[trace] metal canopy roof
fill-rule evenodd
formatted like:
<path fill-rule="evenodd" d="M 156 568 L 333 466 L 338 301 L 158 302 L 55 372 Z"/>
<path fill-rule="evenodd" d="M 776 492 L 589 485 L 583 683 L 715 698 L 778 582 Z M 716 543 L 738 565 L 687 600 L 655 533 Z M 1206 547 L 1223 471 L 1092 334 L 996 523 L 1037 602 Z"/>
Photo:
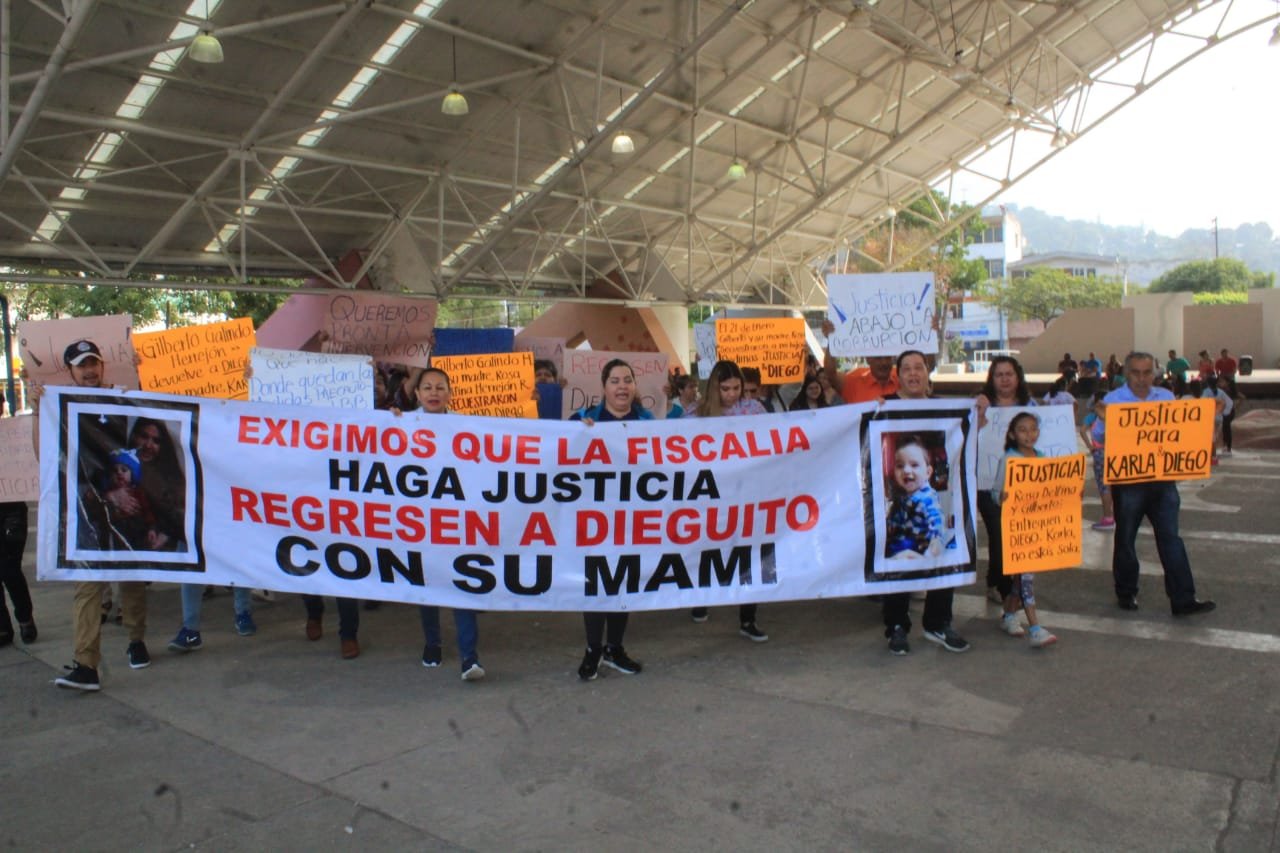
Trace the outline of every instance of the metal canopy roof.
<path fill-rule="evenodd" d="M 812 306 L 825 300 L 817 267 L 896 209 L 957 174 L 979 179 L 991 198 L 1057 152 L 1051 141 L 1074 139 L 1196 54 L 1278 17 L 1273 2 L 1158 0 L 741 0 L 439 0 L 388 2 L 193 0 L 190 6 L 140 0 L 63 0 L 62 15 L 45 0 L 3 0 L 4 65 L 0 69 L 0 257 L 21 267 L 64 267 L 93 282 L 152 272 L 310 276 L 346 287 L 367 272 L 383 289 L 507 298 L 615 297 L 636 301 L 712 301 Z M 218 35 L 227 57 L 221 64 L 197 64 L 186 49 L 201 29 Z M 471 106 L 467 116 L 442 115 L 441 100 L 455 82 Z M 337 259 L 363 249 L 361 270 L 343 277 Z M 610 153 L 619 129 L 634 137 L 634 154 Z M 748 171 L 739 181 L 727 174 L 736 157 Z"/>

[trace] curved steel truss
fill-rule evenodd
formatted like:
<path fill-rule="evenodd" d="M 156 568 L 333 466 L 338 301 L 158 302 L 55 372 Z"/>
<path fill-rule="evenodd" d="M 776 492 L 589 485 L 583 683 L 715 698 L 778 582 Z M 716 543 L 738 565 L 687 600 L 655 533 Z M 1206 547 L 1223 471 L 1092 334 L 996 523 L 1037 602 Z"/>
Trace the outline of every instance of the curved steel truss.
<path fill-rule="evenodd" d="M 2 0 L 0 85 L 0 257 L 22 268 L 60 266 L 89 281 L 110 281 L 156 271 L 211 275 L 290 275 L 348 287 L 368 274 L 383 289 L 512 299 L 611 296 L 638 302 L 717 302 L 820 306 L 825 294 L 815 270 L 896 208 L 963 173 L 980 178 L 991 199 L 1074 140 L 1197 54 L 1278 18 L 1270 0 L 653 0 L 642 4 L 623 0 L 426 0 L 420 3 L 279 1 L 268 8 L 238 0 L 194 0 L 187 9 L 128 0 Z M 227 59 L 217 66 L 194 63 L 187 47 L 203 29 L 219 37 Z M 443 116 L 440 101 L 454 87 L 468 98 L 469 115 Z M 611 141 L 622 130 L 634 139 L 634 153 L 613 154 Z M 361 249 L 361 268 L 344 276 L 337 259 Z M 939 212 L 938 231 L 957 226 Z"/>

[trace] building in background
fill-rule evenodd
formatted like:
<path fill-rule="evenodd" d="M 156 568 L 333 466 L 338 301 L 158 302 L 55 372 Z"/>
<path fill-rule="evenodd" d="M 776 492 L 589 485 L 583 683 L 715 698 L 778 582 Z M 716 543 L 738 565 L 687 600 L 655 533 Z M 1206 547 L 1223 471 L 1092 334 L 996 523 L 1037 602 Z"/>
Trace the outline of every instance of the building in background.
<path fill-rule="evenodd" d="M 1009 337 L 1007 319 L 995 307 L 982 302 L 970 291 L 953 298 L 948 306 L 946 333 L 949 339 L 961 341 L 966 354 L 981 351 L 1007 348 Z M 981 260 L 986 265 L 988 278 L 997 279 L 1006 277 L 1011 266 L 1020 261 L 1025 243 L 1021 224 L 1017 217 L 1000 204 L 983 208 L 981 219 L 984 227 L 978 239 L 966 247 L 966 257 Z"/>

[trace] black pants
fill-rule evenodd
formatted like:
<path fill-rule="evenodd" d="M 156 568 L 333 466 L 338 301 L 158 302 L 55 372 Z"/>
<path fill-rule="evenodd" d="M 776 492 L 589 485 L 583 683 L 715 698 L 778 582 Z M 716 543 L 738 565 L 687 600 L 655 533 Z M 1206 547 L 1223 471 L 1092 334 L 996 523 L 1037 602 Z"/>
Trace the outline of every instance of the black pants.
<path fill-rule="evenodd" d="M 1223 415 L 1222 424 L 1222 435 L 1223 447 L 1228 451 L 1232 451 L 1232 424 L 1234 417 L 1234 408 L 1231 413 Z"/>
<path fill-rule="evenodd" d="M 359 626 L 359 609 L 357 600 L 347 598 L 335 598 L 339 615 L 339 635 L 341 639 L 356 639 Z M 322 597 L 313 595 L 301 595 L 306 610 L 308 619 L 321 619 L 325 609 Z"/>
<path fill-rule="evenodd" d="M 25 502 L 0 502 L 0 584 L 7 593 L 13 607 L 13 619 L 20 623 L 32 622 L 33 610 L 28 584 L 22 571 L 22 560 L 26 544 L 28 528 L 28 509 Z M 4 603 L 3 593 L 0 593 L 0 634 L 13 634 L 14 630 L 7 607 Z"/>
<path fill-rule="evenodd" d="M 592 612 L 583 614 L 586 633 L 587 647 L 592 648 L 599 648 L 604 640 L 609 646 L 618 647 L 622 646 L 629 615 L 625 612 L 598 613 Z"/>
<path fill-rule="evenodd" d="M 951 623 L 954 588 L 946 588 L 927 591 L 922 621 L 924 631 L 941 631 Z M 909 612 L 910 593 L 894 593 L 883 596 L 883 615 L 885 627 L 885 636 L 889 636 L 893 627 L 901 625 L 907 632 L 912 627 Z"/>
<path fill-rule="evenodd" d="M 1012 579 L 1003 574 L 1003 559 L 1001 529 L 1001 506 L 995 500 L 990 490 L 979 490 L 977 494 L 977 505 L 987 533 L 988 545 L 988 568 L 986 578 L 987 587 L 997 589 L 1002 598 L 1007 598 L 1012 590 Z"/>

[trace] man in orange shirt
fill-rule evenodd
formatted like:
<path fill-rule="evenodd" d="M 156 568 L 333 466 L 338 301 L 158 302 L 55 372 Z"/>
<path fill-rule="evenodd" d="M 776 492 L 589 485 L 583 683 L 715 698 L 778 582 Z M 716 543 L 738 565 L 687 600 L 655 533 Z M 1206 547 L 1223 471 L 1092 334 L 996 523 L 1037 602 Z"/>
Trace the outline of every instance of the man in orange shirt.
<path fill-rule="evenodd" d="M 839 389 L 846 403 L 870 402 L 898 393 L 898 382 L 893 356 L 873 356 L 867 358 L 868 366 L 841 373 L 828 349 L 824 349 L 824 369 L 833 387 Z M 823 320 L 822 333 L 828 337 L 835 332 L 835 326 L 828 320 Z"/>

